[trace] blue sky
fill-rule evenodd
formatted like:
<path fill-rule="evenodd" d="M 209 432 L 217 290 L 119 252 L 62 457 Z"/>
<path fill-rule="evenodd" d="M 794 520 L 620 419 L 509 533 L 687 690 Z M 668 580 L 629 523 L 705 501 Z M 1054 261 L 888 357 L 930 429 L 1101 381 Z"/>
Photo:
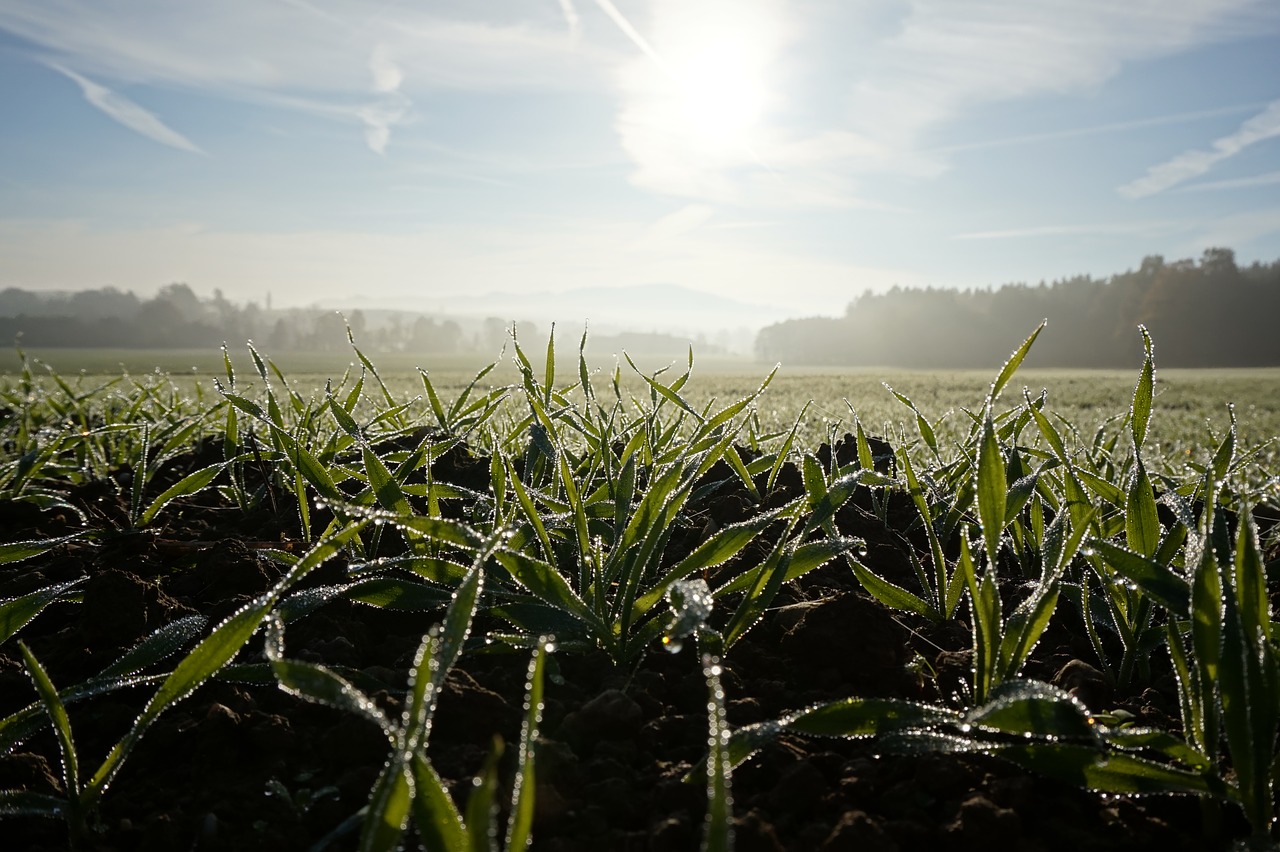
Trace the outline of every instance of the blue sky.
<path fill-rule="evenodd" d="M 1149 254 L 1194 258 L 1210 245 L 1234 247 L 1241 261 L 1280 259 L 1280 5 L 1271 0 L 1166 0 L 1156 3 L 1079 0 L 519 0 L 225 0 L 205 5 L 148 0 L 5 0 L 0 18 L 0 286 L 52 289 L 114 286 L 146 293 L 175 280 L 244 301 L 272 292 L 274 303 L 393 306 L 449 311 L 476 304 L 488 292 L 558 293 L 582 288 L 674 284 L 769 308 L 770 316 L 836 314 L 860 291 L 902 285 L 975 286 L 1122 271 Z"/>

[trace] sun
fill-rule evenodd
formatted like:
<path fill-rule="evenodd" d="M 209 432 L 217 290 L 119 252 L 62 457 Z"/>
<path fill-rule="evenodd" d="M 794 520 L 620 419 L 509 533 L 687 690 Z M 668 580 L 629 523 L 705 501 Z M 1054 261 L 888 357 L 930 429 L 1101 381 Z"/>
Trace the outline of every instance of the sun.
<path fill-rule="evenodd" d="M 750 132 L 762 119 L 767 98 L 763 70 L 763 57 L 746 33 L 722 33 L 707 40 L 685 55 L 672 58 L 672 69 L 674 92 L 680 106 L 679 113 L 686 130 L 698 143 L 712 148 L 745 143 Z"/>
<path fill-rule="evenodd" d="M 644 54 L 631 66 L 629 116 L 655 140 L 704 160 L 708 158 L 722 164 L 739 161 L 751 148 L 751 137 L 766 119 L 774 98 L 771 92 L 784 28 L 772 0 L 655 0 L 647 39 L 621 17 L 615 18 Z"/>

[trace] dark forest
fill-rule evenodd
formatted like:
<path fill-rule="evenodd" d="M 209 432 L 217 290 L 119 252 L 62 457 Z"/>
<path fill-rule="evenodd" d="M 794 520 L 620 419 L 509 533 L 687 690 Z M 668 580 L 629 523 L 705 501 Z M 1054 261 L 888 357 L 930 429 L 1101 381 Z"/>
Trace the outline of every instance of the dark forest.
<path fill-rule="evenodd" d="M 785 321 L 764 328 L 757 337 L 756 354 L 762 360 L 793 364 L 938 368 L 986 368 L 1003 362 L 1012 341 L 1020 340 L 1045 318 L 1050 324 L 1029 355 L 1027 365 L 1044 367 L 1121 368 L 1141 362 L 1142 348 L 1136 326 L 1145 324 L 1158 344 L 1160 365 L 1171 367 L 1235 367 L 1280 365 L 1280 336 L 1274 327 L 1280 314 L 1280 261 L 1239 267 L 1231 249 L 1211 248 L 1197 261 L 1189 259 L 1167 262 L 1160 256 L 1147 256 L 1138 268 L 1103 279 L 1081 276 L 1039 285 L 1011 284 L 994 289 L 894 288 L 886 293 L 864 295 L 850 302 L 843 318 L 819 317 Z"/>

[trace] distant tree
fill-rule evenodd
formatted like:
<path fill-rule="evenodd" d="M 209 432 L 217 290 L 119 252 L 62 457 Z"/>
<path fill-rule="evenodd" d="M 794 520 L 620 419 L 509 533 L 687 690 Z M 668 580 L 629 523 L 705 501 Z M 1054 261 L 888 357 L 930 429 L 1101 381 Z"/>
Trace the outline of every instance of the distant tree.
<path fill-rule="evenodd" d="M 56 312 L 95 322 L 105 317 L 111 317 L 132 319 L 137 316 L 142 303 L 134 293 L 121 291 L 111 287 L 100 289 L 79 291 L 71 295 L 64 306 L 59 305 Z"/>
<path fill-rule="evenodd" d="M 202 319 L 204 314 L 204 309 L 199 299 L 189 285 L 182 283 L 173 283 L 163 287 L 158 291 L 155 301 L 165 302 L 171 305 L 183 319 L 191 321 Z"/>
<path fill-rule="evenodd" d="M 297 347 L 297 338 L 291 323 L 285 317 L 281 317 L 276 320 L 267 339 L 267 344 L 270 349 L 277 351 L 287 351 Z"/>
<path fill-rule="evenodd" d="M 312 321 L 313 330 L 310 339 L 306 341 L 306 348 L 318 351 L 339 351 L 345 349 L 348 345 L 346 337 L 347 324 L 342 315 L 336 311 L 326 311 L 316 314 Z"/>
<path fill-rule="evenodd" d="M 507 323 L 500 317 L 490 316 L 484 319 L 478 342 L 479 346 L 482 350 L 496 352 L 506 343 L 507 337 L 506 333 Z"/>

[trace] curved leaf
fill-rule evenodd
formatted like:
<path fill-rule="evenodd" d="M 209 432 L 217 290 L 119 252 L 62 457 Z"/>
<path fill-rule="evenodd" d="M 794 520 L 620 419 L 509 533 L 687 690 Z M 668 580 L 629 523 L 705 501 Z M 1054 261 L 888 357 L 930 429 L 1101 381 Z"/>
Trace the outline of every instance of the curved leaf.
<path fill-rule="evenodd" d="M 192 495 L 208 487 L 229 463 L 221 462 L 206 467 L 189 474 L 157 497 L 138 518 L 137 524 L 144 527 L 151 522 L 159 512 L 175 499 Z"/>

